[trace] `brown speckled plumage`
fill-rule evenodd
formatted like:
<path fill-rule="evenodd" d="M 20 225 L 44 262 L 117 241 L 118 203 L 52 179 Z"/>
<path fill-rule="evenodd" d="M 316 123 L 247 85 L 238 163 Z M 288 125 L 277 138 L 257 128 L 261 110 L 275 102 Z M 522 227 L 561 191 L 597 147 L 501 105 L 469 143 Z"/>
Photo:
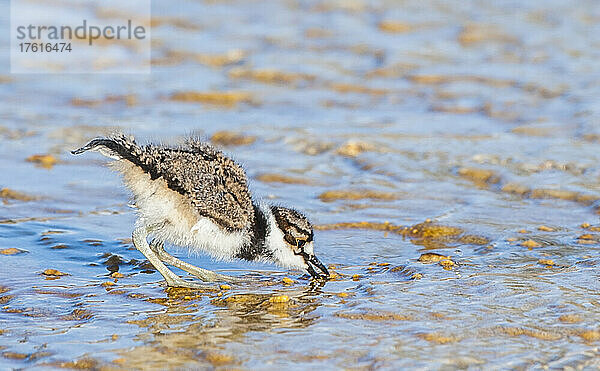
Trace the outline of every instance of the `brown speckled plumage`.
<path fill-rule="evenodd" d="M 162 177 L 167 183 L 169 187 L 188 198 L 196 208 L 199 214 L 210 218 L 229 231 L 236 231 L 249 229 L 253 225 L 254 211 L 251 196 L 248 189 L 246 175 L 242 167 L 210 145 L 195 139 L 188 139 L 182 147 L 174 148 L 152 144 L 139 146 L 132 137 L 119 134 L 108 138 L 117 145 L 110 149 L 116 152 L 117 156 L 125 158 L 139 166 L 146 172 L 150 174 L 153 180 Z"/>

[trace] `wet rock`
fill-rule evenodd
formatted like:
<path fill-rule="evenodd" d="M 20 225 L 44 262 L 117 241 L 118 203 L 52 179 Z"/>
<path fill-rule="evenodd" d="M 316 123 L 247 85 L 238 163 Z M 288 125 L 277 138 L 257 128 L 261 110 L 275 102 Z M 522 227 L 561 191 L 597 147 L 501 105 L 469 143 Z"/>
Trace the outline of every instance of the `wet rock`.
<path fill-rule="evenodd" d="M 500 182 L 500 177 L 496 175 L 493 171 L 485 169 L 476 168 L 468 167 L 463 167 L 458 170 L 459 177 L 460 176 L 467 179 L 479 185 L 492 184 L 496 184 Z"/>
<path fill-rule="evenodd" d="M 535 248 L 543 246 L 539 243 L 531 239 L 530 239 L 520 243 L 521 246 L 529 248 Z"/>
<path fill-rule="evenodd" d="M 288 295 L 277 295 L 270 298 L 269 297 L 269 302 L 274 303 L 280 304 L 281 303 L 287 303 L 290 299 Z"/>
<path fill-rule="evenodd" d="M 249 145 L 255 142 L 257 138 L 254 136 L 247 135 L 230 131 L 218 131 L 213 134 L 210 139 L 211 142 L 218 145 L 229 146 L 236 146 Z"/>
<path fill-rule="evenodd" d="M 554 266 L 555 264 L 555 262 L 553 260 L 549 259 L 539 259 L 538 262 L 538 264 L 545 265 L 548 267 Z"/>
<path fill-rule="evenodd" d="M 427 264 L 441 262 L 439 261 L 450 259 L 450 256 L 447 256 L 435 253 L 423 253 L 418 259 L 419 262 Z"/>
<path fill-rule="evenodd" d="M 472 235 L 462 235 L 458 240 L 458 242 L 463 244 L 480 245 L 485 245 L 489 243 L 491 241 L 487 238 L 482 236 Z"/>
<path fill-rule="evenodd" d="M 501 190 L 506 193 L 510 193 L 518 195 L 522 197 L 525 197 L 531 190 L 527 187 L 521 184 L 515 183 L 506 183 L 502 188 Z"/>
<path fill-rule="evenodd" d="M 389 33 L 404 33 L 412 31 L 413 29 L 411 25 L 402 22 L 387 20 L 380 22 L 378 25 L 379 30 Z"/>
<path fill-rule="evenodd" d="M 56 164 L 58 163 L 58 161 L 53 155 L 47 154 L 37 154 L 27 157 L 26 160 L 27 162 L 31 162 L 43 168 L 50 169 Z"/>
<path fill-rule="evenodd" d="M 420 333 L 422 334 L 417 334 L 417 338 L 418 337 L 429 342 L 439 344 L 445 344 L 452 343 L 458 341 L 458 338 L 454 336 L 449 336 L 439 333 Z"/>
<path fill-rule="evenodd" d="M 461 228 L 435 224 L 431 222 L 426 221 L 412 226 L 407 229 L 409 237 L 416 237 L 428 239 L 445 239 L 455 237 L 457 237 L 463 233 L 463 231 Z"/>
<path fill-rule="evenodd" d="M 377 148 L 372 144 L 367 142 L 359 141 L 348 141 L 337 149 L 335 153 L 348 157 L 355 157 L 364 152 L 369 151 L 373 151 Z"/>
<path fill-rule="evenodd" d="M 93 318 L 93 312 L 83 309 L 75 309 L 68 315 L 62 316 L 61 319 L 71 321 L 81 321 L 88 320 Z"/>
<path fill-rule="evenodd" d="M 336 317 L 345 319 L 354 320 L 375 321 L 373 322 L 388 321 L 405 321 L 413 319 L 409 316 L 391 312 L 383 311 L 367 311 L 365 312 L 338 312 L 334 314 Z"/>
<path fill-rule="evenodd" d="M 287 85 L 296 84 L 302 82 L 311 82 L 315 80 L 316 76 L 310 74 L 286 72 L 270 69 L 264 69 L 252 70 L 239 67 L 240 68 L 235 68 L 229 71 L 229 77 L 236 79 L 250 79 L 259 82 L 269 84 Z"/>
<path fill-rule="evenodd" d="M 579 333 L 579 335 L 584 341 L 589 342 L 595 342 L 600 340 L 600 331 L 598 330 L 584 330 Z"/>
<path fill-rule="evenodd" d="M 43 275 L 48 276 L 57 277 L 69 275 L 68 274 L 55 269 L 47 269 L 42 272 Z"/>
<path fill-rule="evenodd" d="M 451 270 L 456 264 L 455 262 L 449 259 L 444 259 L 439 261 L 439 265 L 441 265 L 444 269 L 449 270 Z"/>
<path fill-rule="evenodd" d="M 543 225 L 542 225 L 537 228 L 540 231 L 550 232 L 554 232 L 555 230 L 554 228 Z"/>
<path fill-rule="evenodd" d="M 235 362 L 235 358 L 233 356 L 221 353 L 214 352 L 210 351 L 212 352 L 207 352 L 203 353 L 203 356 L 211 365 L 216 367 L 231 364 Z"/>
<path fill-rule="evenodd" d="M 198 103 L 217 105 L 228 107 L 233 107 L 241 103 L 256 104 L 251 94 L 244 92 L 236 92 L 232 91 L 228 92 L 207 92 L 185 91 L 173 93 L 170 98 L 171 100 L 183 102 Z"/>
<path fill-rule="evenodd" d="M 295 177 L 284 175 L 272 173 L 267 173 L 259 175 L 255 178 L 261 182 L 270 183 L 298 184 L 307 185 L 313 184 L 311 180 L 306 178 L 300 177 Z"/>
<path fill-rule="evenodd" d="M 19 360 L 23 360 L 27 359 L 29 355 L 24 353 L 13 352 L 9 351 L 6 351 L 2 353 L 2 356 L 7 359 Z"/>
<path fill-rule="evenodd" d="M 463 27 L 457 39 L 460 44 L 465 47 L 486 43 L 505 43 L 514 44 L 518 42 L 516 38 L 501 31 L 492 25 L 486 24 L 470 24 Z"/>
<path fill-rule="evenodd" d="M 535 338 L 541 340 L 558 340 L 562 337 L 560 334 L 548 331 L 540 330 L 536 330 L 519 327 L 500 327 L 500 331 L 510 336 L 526 336 Z"/>
<path fill-rule="evenodd" d="M 86 107 L 91 108 L 96 107 L 103 104 L 107 104 L 124 103 L 130 107 L 137 105 L 137 97 L 131 93 L 126 95 L 109 95 L 103 98 L 99 99 L 85 99 L 77 97 L 73 98 L 70 103 L 74 106 L 81 107 Z"/>
<path fill-rule="evenodd" d="M 337 200 L 360 200 L 364 199 L 377 200 L 388 201 L 395 200 L 399 198 L 397 194 L 389 192 L 376 191 L 366 190 L 361 191 L 359 190 L 333 190 L 331 191 L 326 191 L 319 195 L 319 198 L 324 202 L 329 202 Z"/>
<path fill-rule="evenodd" d="M 372 88 L 367 86 L 354 84 L 344 83 L 332 83 L 328 85 L 330 89 L 336 92 L 344 94 L 351 93 L 363 94 L 377 96 L 385 95 L 390 93 L 390 90 L 386 89 Z"/>
<path fill-rule="evenodd" d="M 12 190 L 8 188 L 3 188 L 1 189 L 0 190 L 0 197 L 3 201 L 10 200 L 27 201 L 31 201 L 36 199 L 36 197 L 31 196 L 24 193 Z"/>
<path fill-rule="evenodd" d="M 564 314 L 566 315 L 562 315 L 559 317 L 559 321 L 565 323 L 578 323 L 583 321 L 583 319 L 581 316 L 574 314 Z"/>
<path fill-rule="evenodd" d="M 23 250 L 15 248 L 7 248 L 5 249 L 0 249 L 0 255 L 14 255 L 24 253 L 28 251 L 24 250 Z"/>

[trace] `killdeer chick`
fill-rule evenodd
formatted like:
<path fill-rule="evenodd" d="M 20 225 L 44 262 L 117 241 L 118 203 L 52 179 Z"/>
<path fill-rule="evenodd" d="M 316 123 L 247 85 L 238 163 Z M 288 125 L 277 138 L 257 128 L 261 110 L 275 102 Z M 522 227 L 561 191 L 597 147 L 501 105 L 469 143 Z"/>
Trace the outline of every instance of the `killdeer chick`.
<path fill-rule="evenodd" d="M 168 286 L 176 287 L 201 288 L 206 286 L 184 280 L 171 271 L 165 264 L 179 268 L 206 282 L 241 280 L 200 268 L 180 260 L 165 251 L 164 244 L 169 243 L 196 251 L 202 251 L 218 259 L 227 260 L 240 259 L 250 261 L 272 262 L 286 268 L 307 271 L 313 278 L 327 278 L 329 274 L 326 267 L 318 260 L 313 251 L 313 227 L 304 215 L 293 209 L 257 203 L 250 194 L 246 175 L 242 167 L 210 145 L 194 139 L 189 139 L 180 147 L 174 148 L 151 144 L 139 146 L 132 137 L 118 134 L 110 137 L 94 139 L 80 149 L 74 150 L 72 154 L 80 154 L 89 150 L 96 151 L 112 159 L 111 167 L 122 174 L 125 185 L 132 191 L 139 214 L 133 234 L 133 244 L 163 276 Z M 148 236 L 153 237 L 149 245 Z M 316 267 L 324 274 L 317 273 Z"/>

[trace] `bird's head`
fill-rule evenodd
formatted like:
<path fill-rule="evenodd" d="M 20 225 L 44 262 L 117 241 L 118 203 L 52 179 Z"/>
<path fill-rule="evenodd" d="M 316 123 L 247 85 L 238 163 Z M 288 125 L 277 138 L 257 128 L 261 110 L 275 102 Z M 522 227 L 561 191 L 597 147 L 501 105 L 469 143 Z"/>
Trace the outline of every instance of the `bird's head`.
<path fill-rule="evenodd" d="M 272 215 L 270 232 L 267 241 L 272 252 L 275 263 L 288 268 L 303 270 L 307 272 L 314 278 L 329 278 L 329 273 L 326 267 L 319 261 L 314 253 L 313 236 L 313 230 L 312 226 L 306 217 L 298 211 L 291 209 L 278 206 L 271 206 L 270 209 Z"/>

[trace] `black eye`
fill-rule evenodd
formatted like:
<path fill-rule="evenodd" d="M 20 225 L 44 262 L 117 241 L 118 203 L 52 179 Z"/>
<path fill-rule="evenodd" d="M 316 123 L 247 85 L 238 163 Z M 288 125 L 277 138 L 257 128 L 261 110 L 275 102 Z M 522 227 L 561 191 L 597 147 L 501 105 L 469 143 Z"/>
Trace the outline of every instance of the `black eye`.
<path fill-rule="evenodd" d="M 303 246 L 306 242 L 306 240 L 302 240 L 298 239 L 297 242 L 297 247 L 302 248 Z"/>

